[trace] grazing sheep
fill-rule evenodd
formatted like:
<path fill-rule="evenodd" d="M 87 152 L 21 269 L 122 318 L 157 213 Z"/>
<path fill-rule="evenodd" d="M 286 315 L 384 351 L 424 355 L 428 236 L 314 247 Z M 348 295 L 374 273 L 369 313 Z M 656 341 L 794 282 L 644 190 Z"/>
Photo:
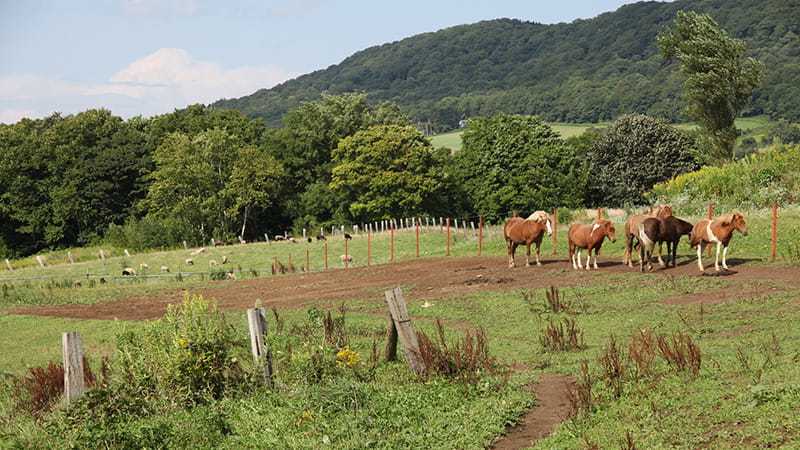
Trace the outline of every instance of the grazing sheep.
<path fill-rule="evenodd" d="M 308 243 L 312 243 L 313 241 L 311 237 L 308 237 L 307 240 Z"/>
<path fill-rule="evenodd" d="M 82 284 L 80 280 L 75 280 L 73 283 L 73 287 L 76 288 L 78 288 L 82 286 Z"/>
<path fill-rule="evenodd" d="M 201 247 L 201 248 L 195 250 L 190 253 L 191 256 L 195 256 L 206 251 L 206 249 L 205 247 Z"/>
<path fill-rule="evenodd" d="M 188 257 L 185 261 L 186 266 L 187 265 L 191 265 L 190 266 L 194 264 L 193 259 L 189 258 Z"/>
<path fill-rule="evenodd" d="M 288 240 L 289 242 L 293 243 L 297 243 L 297 240 L 293 237 L 289 237 Z"/>
<path fill-rule="evenodd" d="M 282 241 L 286 239 L 283 235 L 275 235 L 274 241 Z"/>
<path fill-rule="evenodd" d="M 134 276 L 136 275 L 136 271 L 132 268 L 128 267 L 129 268 L 124 268 L 122 271 L 122 276 Z"/>
<path fill-rule="evenodd" d="M 353 259 L 352 255 L 342 255 L 341 254 L 340 259 L 343 264 L 345 263 L 352 264 L 353 260 Z"/>
<path fill-rule="evenodd" d="M 216 267 L 218 264 L 216 260 L 209 260 L 209 266 L 212 267 Z"/>
<path fill-rule="evenodd" d="M 318 241 L 326 241 L 326 237 L 324 235 L 320 234 L 316 237 L 317 242 Z"/>
<path fill-rule="evenodd" d="M 142 263 L 139 265 L 140 269 L 141 270 L 145 270 L 149 269 L 149 265 L 145 263 Z"/>
<path fill-rule="evenodd" d="M 106 280 L 104 277 L 100 277 L 102 278 L 99 278 L 99 283 L 102 284 L 106 284 L 107 281 Z"/>
<path fill-rule="evenodd" d="M 234 272 L 231 270 L 226 273 L 226 279 L 231 280 L 236 280 L 237 278 Z"/>
<path fill-rule="evenodd" d="M 346 233 L 344 235 L 344 239 L 347 240 L 351 240 L 352 238 L 352 236 L 350 234 Z"/>
<path fill-rule="evenodd" d="M 222 260 L 221 261 L 223 265 L 228 263 L 229 261 L 228 257 L 226 256 L 222 256 Z"/>
<path fill-rule="evenodd" d="M 162 265 L 160 269 L 161 272 L 164 273 L 169 273 L 170 271 L 169 267 L 165 266 Z"/>

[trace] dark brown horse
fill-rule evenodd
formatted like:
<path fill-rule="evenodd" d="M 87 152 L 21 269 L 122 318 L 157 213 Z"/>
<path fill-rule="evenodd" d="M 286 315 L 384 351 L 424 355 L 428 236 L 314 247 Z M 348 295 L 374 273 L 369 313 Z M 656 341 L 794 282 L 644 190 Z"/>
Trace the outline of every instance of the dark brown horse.
<path fill-rule="evenodd" d="M 727 270 L 727 251 L 734 232 L 737 229 L 742 235 L 746 236 L 748 232 L 744 216 L 739 213 L 734 213 L 721 216 L 713 220 L 704 219 L 695 224 L 691 236 L 691 245 L 697 248 L 698 260 L 698 266 L 701 272 L 705 271 L 702 261 L 702 252 L 707 245 L 716 243 L 716 251 L 715 270 L 719 272 L 720 249 L 724 247 L 722 258 L 722 267 Z"/>
<path fill-rule="evenodd" d="M 612 222 L 602 219 L 590 224 L 572 224 L 569 229 L 568 235 L 569 255 L 574 269 L 583 269 L 581 262 L 580 255 L 581 249 L 587 249 L 587 254 L 586 269 L 590 270 L 590 259 L 594 250 L 594 269 L 598 269 L 597 262 L 597 255 L 599 254 L 603 241 L 607 236 L 612 242 L 616 242 L 615 233 L 615 228 Z"/>
<path fill-rule="evenodd" d="M 629 267 L 633 267 L 632 257 L 633 249 L 634 239 L 638 239 L 639 225 L 646 219 L 652 217 L 664 219 L 673 215 L 673 211 L 671 205 L 659 205 L 655 210 L 650 213 L 630 216 L 626 222 L 624 229 L 625 243 L 625 250 L 623 258 L 623 264 L 627 264 Z M 660 265 L 664 265 L 661 255 L 660 246 L 659 247 L 658 257 Z"/>
<path fill-rule="evenodd" d="M 516 248 L 520 245 L 526 245 L 526 267 L 530 266 L 531 245 L 535 243 L 536 247 L 536 262 L 537 266 L 541 266 L 540 257 L 540 249 L 543 236 L 546 231 L 548 235 L 552 235 L 552 224 L 549 215 L 543 211 L 536 211 L 526 219 L 518 217 L 513 217 L 507 220 L 504 226 L 504 236 L 507 243 L 508 257 L 508 263 L 511 268 L 515 267 L 514 257 Z"/>
<path fill-rule="evenodd" d="M 667 246 L 667 267 L 671 263 L 672 267 L 677 267 L 677 248 L 682 236 L 690 236 L 692 232 L 693 226 L 690 222 L 671 216 L 661 220 L 660 227 L 660 233 L 657 242 L 660 245 L 665 242 Z"/>
<path fill-rule="evenodd" d="M 638 226 L 637 238 L 639 242 L 640 260 L 640 272 L 644 272 L 645 266 L 649 272 L 653 269 L 651 261 L 653 250 L 662 232 L 661 228 L 662 220 L 652 217 L 647 217 Z"/>

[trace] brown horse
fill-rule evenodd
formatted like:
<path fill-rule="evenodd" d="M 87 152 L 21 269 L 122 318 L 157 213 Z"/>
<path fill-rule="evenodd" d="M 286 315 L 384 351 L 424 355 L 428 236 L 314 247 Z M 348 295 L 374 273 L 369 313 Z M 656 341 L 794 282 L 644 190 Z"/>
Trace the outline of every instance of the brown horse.
<path fill-rule="evenodd" d="M 615 227 L 611 221 L 600 219 L 589 225 L 583 224 L 571 224 L 568 234 L 569 254 L 574 269 L 583 269 L 581 264 L 580 253 L 580 249 L 587 249 L 587 254 L 586 269 L 590 270 L 590 260 L 593 249 L 594 251 L 594 269 L 598 269 L 597 262 L 597 255 L 599 254 L 603 241 L 607 236 L 612 242 L 616 242 L 615 233 Z"/>
<path fill-rule="evenodd" d="M 738 230 L 745 237 L 748 232 L 744 216 L 739 213 L 734 213 L 721 216 L 713 220 L 704 219 L 695 224 L 692 232 L 690 242 L 692 246 L 697 248 L 698 260 L 698 266 L 701 272 L 705 271 L 702 261 L 702 252 L 707 245 L 716 243 L 716 248 L 715 271 L 720 272 L 719 262 L 720 254 L 720 249 L 723 248 L 722 267 L 727 270 L 727 255 L 728 247 L 732 238 L 734 230 Z"/>
<path fill-rule="evenodd" d="M 552 235 L 552 223 L 548 214 L 543 211 L 536 211 L 526 219 L 518 217 L 513 217 L 507 220 L 504 226 L 504 236 L 507 243 L 508 255 L 508 263 L 511 268 L 515 267 L 514 257 L 517 246 L 524 244 L 526 247 L 526 267 L 530 266 L 531 245 L 536 243 L 536 262 L 537 266 L 541 266 L 540 257 L 540 249 L 543 236 L 546 230 L 548 235 Z"/>
<path fill-rule="evenodd" d="M 660 234 L 658 238 L 658 243 L 660 247 L 662 243 L 667 243 L 667 265 L 671 263 L 674 268 L 677 264 L 677 247 L 682 236 L 690 236 L 693 228 L 692 224 L 681 219 L 672 216 L 665 219 L 661 219 L 660 230 Z"/>
<path fill-rule="evenodd" d="M 663 219 L 673 216 L 673 211 L 671 205 L 659 205 L 655 210 L 649 213 L 630 216 L 625 224 L 624 231 L 624 235 L 626 240 L 625 250 L 623 258 L 623 264 L 627 264 L 629 267 L 633 267 L 632 257 L 633 249 L 633 240 L 638 238 L 640 224 L 646 219 L 652 217 Z M 660 264 L 663 268 L 664 264 L 661 255 L 661 247 L 659 244 L 658 259 Z"/>
<path fill-rule="evenodd" d="M 652 271 L 653 267 L 651 261 L 653 250 L 662 232 L 662 228 L 663 220 L 652 217 L 647 217 L 639 224 L 637 238 L 639 242 L 640 258 L 640 272 L 644 272 L 646 266 L 648 271 Z"/>

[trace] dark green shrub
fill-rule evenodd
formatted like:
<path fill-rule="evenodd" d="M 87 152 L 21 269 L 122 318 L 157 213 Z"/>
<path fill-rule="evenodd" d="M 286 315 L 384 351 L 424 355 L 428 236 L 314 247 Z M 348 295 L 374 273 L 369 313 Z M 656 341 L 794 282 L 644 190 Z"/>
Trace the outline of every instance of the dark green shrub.
<path fill-rule="evenodd" d="M 595 206 L 620 206 L 646 203 L 643 195 L 656 184 L 671 179 L 680 174 L 698 169 L 699 164 L 693 139 L 661 120 L 643 115 L 627 115 L 618 119 L 593 146 L 589 155 L 590 166 L 589 171 L 591 175 L 588 185 L 588 204 Z"/>

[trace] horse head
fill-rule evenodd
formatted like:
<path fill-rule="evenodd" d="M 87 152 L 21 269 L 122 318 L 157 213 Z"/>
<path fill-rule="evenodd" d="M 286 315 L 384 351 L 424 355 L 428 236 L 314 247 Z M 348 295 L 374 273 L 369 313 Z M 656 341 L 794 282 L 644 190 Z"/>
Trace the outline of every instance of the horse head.
<path fill-rule="evenodd" d="M 734 213 L 724 220 L 723 219 L 723 224 L 728 225 L 732 225 L 734 229 L 739 231 L 743 236 L 747 236 L 748 232 L 747 224 L 743 215 L 737 212 L 738 213 Z"/>
<path fill-rule="evenodd" d="M 594 235 L 595 231 L 599 231 L 601 234 L 601 238 L 608 237 L 611 242 L 616 242 L 615 232 L 615 228 L 612 222 L 608 220 L 602 219 L 597 221 L 593 224 L 591 229 L 590 236 Z"/>
<path fill-rule="evenodd" d="M 671 206 L 670 205 L 662 204 L 657 207 L 655 211 L 655 217 L 662 219 L 665 219 L 669 217 L 673 216 L 673 210 Z"/>
<path fill-rule="evenodd" d="M 548 236 L 552 235 L 553 228 L 552 224 L 552 220 L 549 214 L 544 211 L 539 210 L 533 213 L 526 219 L 535 222 L 540 223 L 544 223 L 548 234 Z"/>

